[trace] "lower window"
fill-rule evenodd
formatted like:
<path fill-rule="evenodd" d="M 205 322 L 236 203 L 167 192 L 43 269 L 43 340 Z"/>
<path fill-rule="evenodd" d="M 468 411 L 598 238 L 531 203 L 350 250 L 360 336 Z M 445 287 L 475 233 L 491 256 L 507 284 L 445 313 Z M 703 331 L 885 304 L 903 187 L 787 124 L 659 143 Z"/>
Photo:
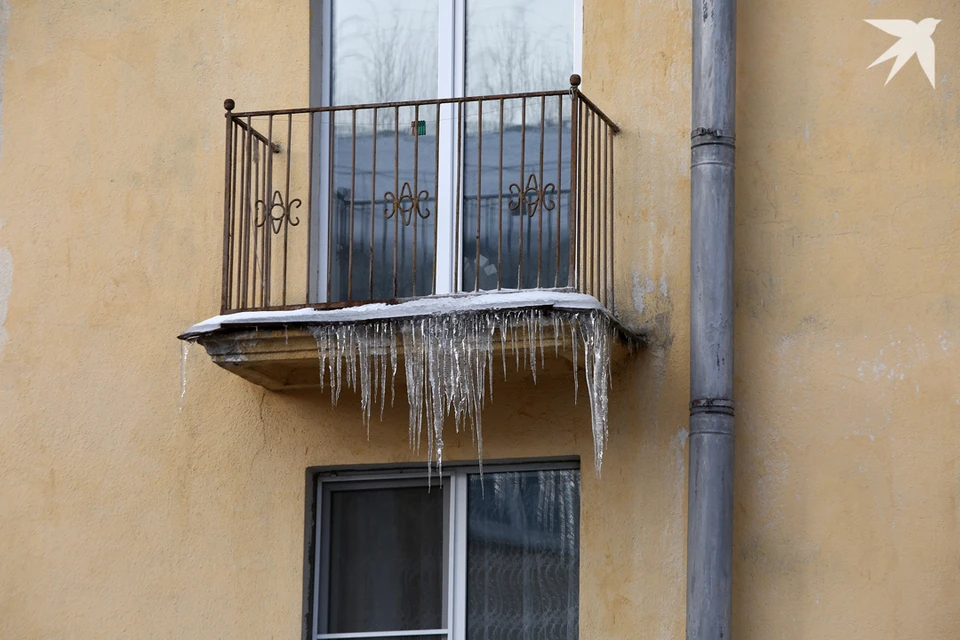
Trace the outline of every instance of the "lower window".
<path fill-rule="evenodd" d="M 441 477 L 408 473 L 318 475 L 312 584 L 312 637 L 316 639 L 353 638 L 375 640 L 391 638 L 470 640 L 544 639 L 549 640 L 574 640 L 578 637 L 580 472 L 573 464 L 485 466 L 481 475 L 479 468 L 445 469 Z"/>

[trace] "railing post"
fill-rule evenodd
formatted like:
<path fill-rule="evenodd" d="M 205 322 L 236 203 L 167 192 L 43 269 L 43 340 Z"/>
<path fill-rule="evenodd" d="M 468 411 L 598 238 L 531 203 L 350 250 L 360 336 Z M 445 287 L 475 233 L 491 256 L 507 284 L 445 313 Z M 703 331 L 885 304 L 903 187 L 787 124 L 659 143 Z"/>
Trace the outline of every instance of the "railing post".
<path fill-rule="evenodd" d="M 578 157 L 579 153 L 578 142 L 579 86 L 581 82 L 581 78 L 577 73 L 570 76 L 571 114 L 571 147 L 570 162 L 571 172 L 570 176 L 569 217 L 569 245 L 568 286 L 578 289 L 577 282 L 577 266 L 576 262 L 577 254 L 577 223 L 579 215 L 579 206 L 577 189 L 578 183 Z"/>
<path fill-rule="evenodd" d="M 229 310 L 230 304 L 229 274 L 231 266 L 230 262 L 231 226 L 231 199 L 232 155 L 232 148 L 233 118 L 231 113 L 235 106 L 234 100 L 229 98 L 224 101 L 225 115 L 225 144 L 224 217 L 223 252 L 222 286 L 221 313 L 225 313 Z"/>

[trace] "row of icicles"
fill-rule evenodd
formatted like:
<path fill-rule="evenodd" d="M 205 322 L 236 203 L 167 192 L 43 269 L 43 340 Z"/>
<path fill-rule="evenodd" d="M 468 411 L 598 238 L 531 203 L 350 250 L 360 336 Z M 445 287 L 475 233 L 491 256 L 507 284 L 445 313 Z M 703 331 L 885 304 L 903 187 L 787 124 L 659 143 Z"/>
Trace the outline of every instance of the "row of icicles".
<path fill-rule="evenodd" d="M 345 387 L 360 394 L 363 421 L 368 432 L 376 404 L 381 421 L 385 407 L 394 403 L 396 374 L 402 359 L 409 412 L 409 444 L 418 452 L 426 440 L 427 462 L 442 465 L 444 444 L 443 429 L 446 419 L 452 416 L 457 433 L 468 427 L 482 461 L 483 451 L 481 414 L 489 395 L 492 400 L 494 375 L 501 368 L 505 380 L 509 363 L 518 370 L 529 367 L 535 383 L 538 366 L 542 367 L 549 349 L 558 357 L 561 350 L 572 354 L 575 402 L 579 393 L 579 371 L 582 360 L 590 406 L 596 471 L 600 472 L 608 431 L 608 392 L 610 381 L 610 319 L 600 311 L 554 312 L 527 309 L 376 320 L 362 323 L 321 325 L 309 328 L 317 342 L 321 389 L 329 388 L 334 405 Z M 186 342 L 181 357 L 181 406 L 186 387 L 185 368 Z M 497 345 L 501 351 L 500 364 L 494 358 Z"/>

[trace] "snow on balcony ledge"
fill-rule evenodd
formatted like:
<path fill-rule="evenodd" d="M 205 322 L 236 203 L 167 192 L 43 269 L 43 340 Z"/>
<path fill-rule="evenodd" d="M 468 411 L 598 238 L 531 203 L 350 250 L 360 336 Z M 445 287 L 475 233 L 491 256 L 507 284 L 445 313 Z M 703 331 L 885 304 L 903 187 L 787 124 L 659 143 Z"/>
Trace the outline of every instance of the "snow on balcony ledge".
<path fill-rule="evenodd" d="M 537 308 L 569 311 L 606 310 L 595 297 L 570 290 L 558 289 L 533 289 L 426 296 L 395 303 L 372 303 L 335 309 L 316 309 L 307 307 L 291 310 L 239 312 L 216 316 L 191 326 L 178 337 L 183 340 L 191 340 L 232 327 L 257 327 L 262 328 L 339 323 L 358 323 L 381 320 L 411 318 L 436 315 Z"/>
<path fill-rule="evenodd" d="M 405 379 L 410 411 L 410 430 L 418 434 L 425 428 L 430 458 L 441 459 L 443 417 L 451 415 L 458 424 L 467 423 L 479 435 L 481 410 L 495 373 L 515 362 L 534 377 L 573 371 L 574 392 L 583 371 L 590 403 L 598 468 L 607 432 L 607 394 L 611 370 L 640 344 L 641 338 L 623 327 L 595 297 L 570 290 L 534 289 L 422 297 L 396 303 L 374 303 L 343 308 L 240 312 L 217 316 L 191 326 L 178 337 L 184 341 L 183 357 L 190 342 L 200 342 L 217 365 L 270 390 L 281 390 L 329 386 L 335 403 L 343 386 L 360 392 L 363 418 L 368 424 L 377 400 L 382 402 L 398 371 Z M 443 416 L 434 416 L 435 407 L 443 407 Z"/>

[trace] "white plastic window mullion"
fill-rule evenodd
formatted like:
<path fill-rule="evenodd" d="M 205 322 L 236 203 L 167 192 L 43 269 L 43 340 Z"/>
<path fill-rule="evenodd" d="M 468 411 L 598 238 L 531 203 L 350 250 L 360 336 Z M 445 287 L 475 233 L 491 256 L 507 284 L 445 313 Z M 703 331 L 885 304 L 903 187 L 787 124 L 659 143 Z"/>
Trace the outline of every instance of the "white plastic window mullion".
<path fill-rule="evenodd" d="M 329 151 L 331 138 L 330 123 L 331 112 L 319 112 L 314 116 L 315 138 L 317 144 L 314 150 L 314 185 L 315 201 L 312 205 L 316 213 L 317 245 L 316 281 L 314 294 L 316 302 L 328 302 L 331 294 L 327 290 L 328 272 L 328 253 L 331 247 L 328 209 L 331 186 L 328 180 L 330 165 L 333 161 Z M 311 106 L 332 106 L 332 42 L 333 20 L 332 0 L 322 0 L 320 63 L 320 104 Z"/>
<path fill-rule="evenodd" d="M 322 483 L 317 482 L 315 489 L 315 502 L 316 500 L 314 530 L 313 587 L 313 592 L 312 638 L 317 638 L 320 626 L 320 593 L 322 589 L 321 582 L 321 574 L 322 558 L 321 549 L 323 541 L 321 537 L 324 521 L 322 495 Z"/>
<path fill-rule="evenodd" d="M 437 293 L 453 293 L 457 288 L 454 280 L 455 264 L 459 254 L 459 239 L 455 237 L 455 214 L 456 210 L 455 193 L 456 174 L 459 168 L 456 156 L 457 124 L 457 104 L 441 104 L 440 117 L 438 182 L 437 231 Z M 438 98 L 460 97 L 463 93 L 464 61 L 464 0 L 441 0 L 439 7 L 438 32 Z"/>
<path fill-rule="evenodd" d="M 443 626 L 449 631 L 452 627 L 452 621 L 454 617 L 455 583 L 453 553 L 452 551 L 455 539 L 456 511 L 455 493 L 454 489 L 455 483 L 453 477 L 446 477 L 444 481 L 445 502 L 444 507 L 444 527 L 443 547 L 444 569 L 444 603 Z M 450 639 L 449 633 L 446 638 Z"/>
<path fill-rule="evenodd" d="M 453 489 L 454 514 L 452 556 L 453 572 L 453 613 L 452 622 L 449 626 L 451 633 L 451 640 L 466 640 L 466 621 L 467 613 L 466 609 L 467 533 L 467 475 L 461 472 L 454 475 L 452 479 Z"/>
<path fill-rule="evenodd" d="M 583 25 L 583 0 L 573 0 L 573 27 L 574 31 L 573 36 L 573 66 L 572 73 L 582 74 Z"/>

